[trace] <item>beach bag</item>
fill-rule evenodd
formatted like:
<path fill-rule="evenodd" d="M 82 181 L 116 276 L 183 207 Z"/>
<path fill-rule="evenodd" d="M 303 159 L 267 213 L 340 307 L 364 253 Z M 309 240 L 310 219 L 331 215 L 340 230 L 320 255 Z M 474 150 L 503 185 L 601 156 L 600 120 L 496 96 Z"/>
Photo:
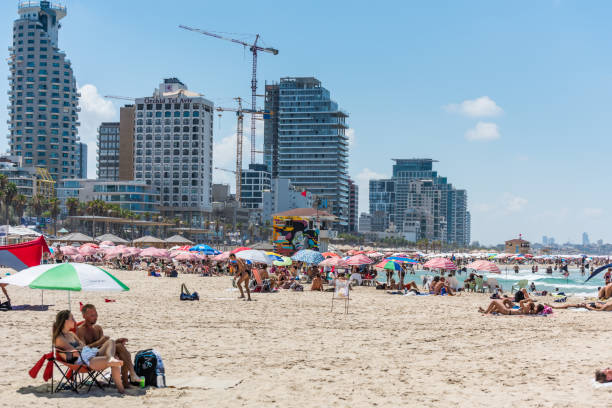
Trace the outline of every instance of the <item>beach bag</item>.
<path fill-rule="evenodd" d="M 188 290 L 185 284 L 183 283 L 181 287 L 181 291 L 180 298 L 181 301 L 190 301 L 199 300 L 199 296 L 197 292 L 191 293 Z"/>
<path fill-rule="evenodd" d="M 145 377 L 145 386 L 155 386 L 159 388 L 165 387 L 165 370 L 162 359 L 158 352 L 153 349 L 148 349 L 137 352 L 134 358 L 134 366 L 136 373 L 139 377 Z"/>

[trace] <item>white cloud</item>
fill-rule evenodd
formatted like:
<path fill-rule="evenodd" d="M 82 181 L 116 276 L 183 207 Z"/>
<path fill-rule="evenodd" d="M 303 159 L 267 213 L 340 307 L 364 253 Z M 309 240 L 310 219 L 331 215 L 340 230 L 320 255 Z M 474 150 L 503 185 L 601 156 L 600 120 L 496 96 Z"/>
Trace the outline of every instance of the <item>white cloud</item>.
<path fill-rule="evenodd" d="M 599 218 L 604 215 L 604 213 L 603 209 L 599 208 L 584 208 L 583 211 L 584 216 L 588 217 L 589 218 Z"/>
<path fill-rule="evenodd" d="M 98 93 L 98 89 L 93 84 L 85 84 L 78 90 L 81 95 L 79 99 L 79 105 L 81 108 L 79 115 L 79 120 L 81 124 L 79 128 L 79 136 L 82 142 L 88 144 L 88 178 L 97 178 L 96 169 L 97 151 L 96 153 L 97 130 L 101 123 L 107 121 L 118 121 L 117 114 L 117 110 L 114 105 L 110 100 L 105 99 Z"/>
<path fill-rule="evenodd" d="M 346 135 L 348 140 L 349 148 L 355 147 L 354 146 L 356 141 L 355 136 L 355 131 L 353 128 L 349 128 L 346 132 Z"/>
<path fill-rule="evenodd" d="M 233 133 L 213 142 L 213 183 L 218 184 L 229 184 L 231 192 L 235 192 L 235 173 L 216 169 L 216 167 L 228 170 L 235 171 L 236 167 L 236 120 L 222 122 L 224 127 L 231 126 Z M 243 169 L 248 168 L 251 158 L 250 126 L 250 117 L 245 114 L 243 128 L 242 165 Z M 256 121 L 256 150 L 263 151 L 263 121 Z M 256 153 L 256 163 L 263 163 L 263 157 L 262 153 Z M 218 131 L 216 125 L 214 131 Z M 235 116 L 230 117 L 235 119 Z"/>
<path fill-rule="evenodd" d="M 476 212 L 486 213 L 491 211 L 495 208 L 491 205 L 486 203 L 477 203 L 472 207 L 475 212 Z"/>
<path fill-rule="evenodd" d="M 470 141 L 489 141 L 499 139 L 501 136 L 497 124 L 489 122 L 483 122 L 479 121 L 474 128 L 467 130 L 465 134 L 465 138 Z"/>
<path fill-rule="evenodd" d="M 522 211 L 527 204 L 528 204 L 528 200 L 522 197 L 518 196 L 508 193 L 504 193 L 502 197 L 503 207 L 507 212 L 512 213 L 518 212 Z"/>
<path fill-rule="evenodd" d="M 359 194 L 358 213 L 365 212 L 369 212 L 369 181 L 372 179 L 380 179 L 387 178 L 388 176 L 374 171 L 367 168 L 363 168 L 353 179 L 358 186 L 359 190 Z"/>
<path fill-rule="evenodd" d="M 498 106 L 492 99 L 487 96 L 483 96 L 472 100 L 466 100 L 458 104 L 451 104 L 444 106 L 444 109 L 449 112 L 456 113 L 471 117 L 492 117 L 497 116 L 503 113 L 503 109 Z"/>

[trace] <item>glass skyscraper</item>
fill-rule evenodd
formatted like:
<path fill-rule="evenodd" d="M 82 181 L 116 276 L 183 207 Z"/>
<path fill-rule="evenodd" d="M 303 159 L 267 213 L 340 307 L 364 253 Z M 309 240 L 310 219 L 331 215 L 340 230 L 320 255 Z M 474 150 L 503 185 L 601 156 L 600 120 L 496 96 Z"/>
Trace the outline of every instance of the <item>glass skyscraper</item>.
<path fill-rule="evenodd" d="M 331 99 L 329 90 L 323 87 L 320 81 L 312 77 L 289 78 L 281 78 L 280 83 L 266 86 L 266 109 L 272 113 L 264 128 L 264 163 L 268 165 L 273 177 L 289 178 L 294 186 L 304 189 L 317 196 L 330 213 L 338 217 L 340 229 L 348 229 L 349 211 L 348 143 L 346 134 L 348 114 L 338 108 L 338 104 Z"/>
<path fill-rule="evenodd" d="M 64 53 L 60 51 L 58 41 L 59 21 L 66 16 L 66 8 L 46 1 L 20 1 L 18 7 L 19 18 L 13 24 L 13 42 L 10 50 L 9 65 L 10 72 L 9 83 L 9 142 L 11 154 L 24 157 L 23 165 L 46 167 L 55 180 L 78 177 L 80 155 L 77 144 L 78 110 L 78 94 L 71 64 Z"/>
<path fill-rule="evenodd" d="M 470 216 L 467 210 L 467 191 L 455 189 L 448 181 L 446 177 L 441 177 L 433 168 L 434 159 L 394 159 L 392 179 L 370 180 L 369 185 L 370 210 L 373 231 L 384 231 L 392 225 L 394 231 L 402 233 L 413 240 L 425 239 L 466 245 L 470 243 Z"/>

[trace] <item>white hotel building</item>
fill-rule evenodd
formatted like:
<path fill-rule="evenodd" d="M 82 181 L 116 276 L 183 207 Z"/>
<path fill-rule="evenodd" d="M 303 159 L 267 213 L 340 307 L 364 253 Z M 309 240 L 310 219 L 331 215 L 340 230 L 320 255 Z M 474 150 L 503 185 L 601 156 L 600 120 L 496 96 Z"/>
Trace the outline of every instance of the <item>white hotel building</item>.
<path fill-rule="evenodd" d="M 212 209 L 211 196 L 212 176 L 213 116 L 214 104 L 199 94 L 189 91 L 185 85 L 176 78 L 169 78 L 164 81 L 151 97 L 136 98 L 135 105 L 134 146 L 134 179 L 145 183 L 159 189 L 160 197 L 160 212 L 167 217 L 178 217 L 193 227 L 201 227 Z"/>

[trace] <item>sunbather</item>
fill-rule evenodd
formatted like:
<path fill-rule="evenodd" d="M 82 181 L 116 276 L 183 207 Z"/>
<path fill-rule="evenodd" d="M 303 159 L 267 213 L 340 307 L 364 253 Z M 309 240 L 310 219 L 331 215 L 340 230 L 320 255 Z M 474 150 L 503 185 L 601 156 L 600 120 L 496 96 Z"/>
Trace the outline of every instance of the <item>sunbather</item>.
<path fill-rule="evenodd" d="M 91 370 L 101 371 L 109 367 L 111 368 L 111 375 L 119 392 L 124 393 L 124 388 L 121 377 L 121 369 L 123 362 L 115 358 L 115 342 L 112 340 L 108 340 L 102 344 L 100 348 L 94 348 L 86 346 L 78 336 L 71 331 L 75 329 L 76 323 L 72 314 L 69 310 L 64 310 L 57 313 L 52 333 L 52 342 L 64 358 L 67 363 L 72 364 L 87 365 Z"/>
<path fill-rule="evenodd" d="M 77 328 L 76 335 L 89 347 L 94 348 L 101 347 L 107 341 L 111 338 L 104 335 L 103 330 L 100 325 L 96 324 L 98 316 L 95 306 L 86 303 L 81 310 L 85 322 Z M 129 341 L 125 338 L 120 338 L 115 341 L 116 357 L 124 363 L 121 370 L 123 386 L 129 388 L 130 382 L 139 382 L 140 380 L 135 371 L 130 353 L 124 345 Z M 128 380 L 128 373 L 130 378 Z"/>
<path fill-rule="evenodd" d="M 612 311 L 612 300 L 607 302 L 599 302 L 583 303 L 569 304 L 565 304 L 561 306 L 557 306 L 547 305 L 554 309 L 582 308 L 585 308 L 589 310 L 596 311 Z"/>
<path fill-rule="evenodd" d="M 515 315 L 536 314 L 541 313 L 544 309 L 544 305 L 540 304 L 536 307 L 533 302 L 525 302 L 521 308 L 517 309 L 513 309 L 512 307 L 508 307 L 506 301 L 499 299 L 495 299 L 497 300 L 492 300 L 490 304 L 486 310 L 479 306 L 479 311 L 484 314 L 488 314 L 497 313 L 507 315 Z"/>
<path fill-rule="evenodd" d="M 612 296 L 612 284 L 608 284 L 600 288 L 598 294 L 598 298 L 603 300 L 610 299 Z"/>
<path fill-rule="evenodd" d="M 320 276 L 321 275 L 316 274 L 312 281 L 311 287 L 311 291 L 323 291 L 323 282 Z"/>

